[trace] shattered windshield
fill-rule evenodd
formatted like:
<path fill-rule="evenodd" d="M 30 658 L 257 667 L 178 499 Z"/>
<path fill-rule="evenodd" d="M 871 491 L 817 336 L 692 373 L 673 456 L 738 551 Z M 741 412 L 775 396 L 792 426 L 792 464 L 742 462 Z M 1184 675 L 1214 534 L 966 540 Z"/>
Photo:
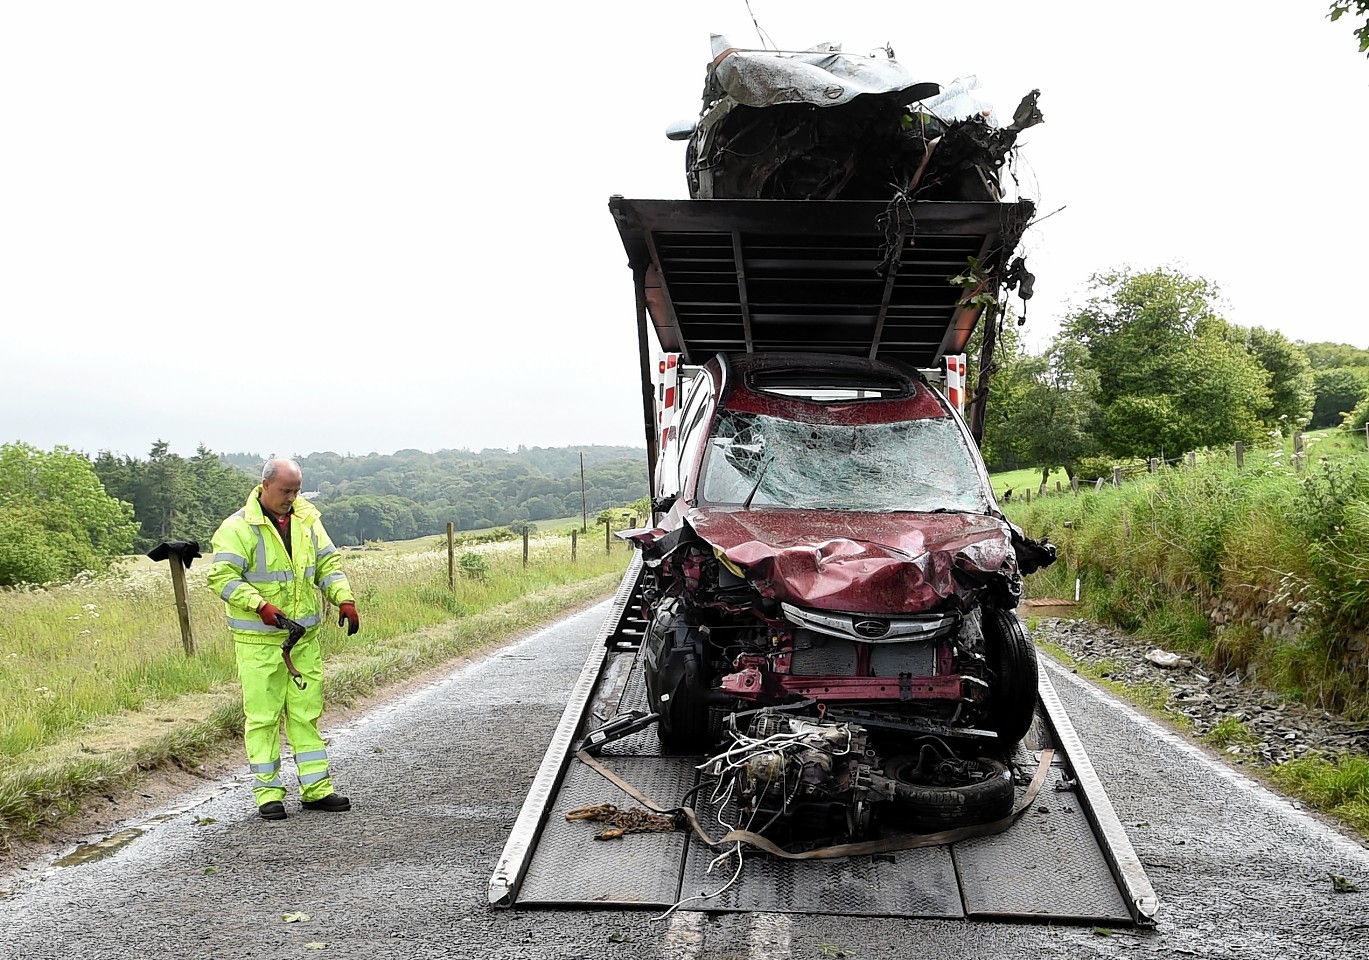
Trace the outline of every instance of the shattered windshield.
<path fill-rule="evenodd" d="M 949 417 L 854 425 L 818 424 L 723 410 L 710 439 L 701 486 L 701 499 L 714 504 L 744 504 L 751 495 L 751 505 L 877 512 L 987 511 L 989 506 L 973 456 L 955 422 Z"/>

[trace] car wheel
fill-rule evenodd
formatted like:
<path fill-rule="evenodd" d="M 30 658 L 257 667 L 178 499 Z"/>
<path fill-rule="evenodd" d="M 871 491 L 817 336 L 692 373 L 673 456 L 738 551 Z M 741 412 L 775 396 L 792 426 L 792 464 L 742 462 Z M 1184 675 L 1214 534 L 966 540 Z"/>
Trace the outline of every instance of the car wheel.
<path fill-rule="evenodd" d="M 987 724 L 1000 738 L 1006 751 L 1019 742 L 1031 727 L 1037 707 L 1038 665 L 1035 647 L 1013 612 L 998 610 L 984 610 L 983 624 L 988 666 L 991 676 Z"/>
<path fill-rule="evenodd" d="M 929 782 L 919 770 L 917 756 L 900 754 L 885 761 L 884 774 L 896 784 L 894 800 L 901 812 L 900 823 L 918 831 L 932 832 L 997 821 L 1011 813 L 1015 797 L 1011 773 L 1005 764 L 989 758 L 978 758 L 965 764 L 965 776 L 957 778 L 960 782 Z M 946 776 L 938 776 L 937 781 L 947 780 Z"/>
<path fill-rule="evenodd" d="M 657 727 L 662 746 L 670 753 L 701 754 L 711 746 L 709 712 L 705 699 L 706 683 L 700 672 L 697 659 L 691 651 L 682 658 L 679 683 L 668 694 L 669 699 L 656 705 L 661 718 Z"/>

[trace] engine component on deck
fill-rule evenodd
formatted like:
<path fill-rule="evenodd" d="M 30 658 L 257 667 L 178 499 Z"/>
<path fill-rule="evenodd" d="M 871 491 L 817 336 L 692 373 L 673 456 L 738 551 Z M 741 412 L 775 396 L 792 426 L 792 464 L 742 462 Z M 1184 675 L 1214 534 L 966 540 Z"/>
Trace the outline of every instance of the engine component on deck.
<path fill-rule="evenodd" d="M 718 794 L 728 794 L 737 802 L 743 828 L 805 840 L 863 837 L 871 823 L 872 801 L 892 796 L 892 789 L 878 786 L 871 763 L 875 759 L 862 726 L 797 716 L 771 708 L 754 713 L 729 717 L 728 733 L 733 743 L 727 750 L 710 759 L 703 769 L 720 780 Z"/>

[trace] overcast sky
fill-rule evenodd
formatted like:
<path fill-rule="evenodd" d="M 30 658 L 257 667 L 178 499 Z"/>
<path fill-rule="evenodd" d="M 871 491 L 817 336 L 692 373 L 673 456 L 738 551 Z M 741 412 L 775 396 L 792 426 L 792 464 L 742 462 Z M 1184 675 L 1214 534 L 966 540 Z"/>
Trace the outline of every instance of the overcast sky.
<path fill-rule="evenodd" d="M 143 455 L 157 437 L 188 455 L 200 441 L 217 450 L 288 454 L 642 442 L 630 271 L 606 205 L 609 196 L 686 197 L 682 145 L 664 139 L 667 123 L 696 116 L 712 31 L 746 47 L 760 43 L 742 0 L 576 4 L 328 3 L 52 2 L 0 4 L 0 310 L 5 358 L 0 374 L 0 439 Z M 1219 283 L 1230 321 L 1276 328 L 1295 338 L 1369 345 L 1369 318 L 1358 297 L 1369 213 L 1363 170 L 1369 136 L 1369 67 L 1346 22 L 1327 23 L 1324 2 L 1168 2 L 803 3 L 753 0 L 755 14 L 773 42 L 789 50 L 832 40 L 857 53 L 888 44 L 918 77 L 943 83 L 973 73 L 1006 114 L 1035 86 L 1047 121 L 1022 137 L 1022 191 L 1053 216 L 1024 240 L 1037 281 L 1026 330 L 1039 347 L 1094 271 L 1171 264 Z"/>

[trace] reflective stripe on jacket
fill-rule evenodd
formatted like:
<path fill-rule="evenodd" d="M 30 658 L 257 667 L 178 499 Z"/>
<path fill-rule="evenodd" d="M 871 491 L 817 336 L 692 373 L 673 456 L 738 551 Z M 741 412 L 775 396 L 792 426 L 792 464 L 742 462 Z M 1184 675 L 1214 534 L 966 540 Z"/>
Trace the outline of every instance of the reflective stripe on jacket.
<path fill-rule="evenodd" d="M 295 499 L 290 526 L 291 548 L 288 553 L 277 526 L 264 514 L 258 497 L 262 487 L 257 486 L 243 508 L 222 522 L 213 539 L 213 554 L 207 584 L 224 602 L 228 625 L 236 641 L 278 644 L 285 638 L 285 631 L 264 625 L 256 612 L 264 601 L 273 604 L 290 618 L 311 629 L 321 621 L 320 590 L 334 606 L 355 599 L 341 567 L 340 555 L 323 526 L 318 509 L 302 498 Z"/>

